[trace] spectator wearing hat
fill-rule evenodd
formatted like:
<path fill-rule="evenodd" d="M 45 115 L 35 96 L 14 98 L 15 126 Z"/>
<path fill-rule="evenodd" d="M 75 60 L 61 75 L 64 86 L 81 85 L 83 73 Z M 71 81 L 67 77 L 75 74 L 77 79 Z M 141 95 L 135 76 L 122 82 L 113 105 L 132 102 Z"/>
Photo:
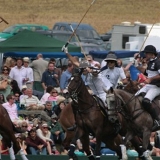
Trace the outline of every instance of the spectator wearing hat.
<path fill-rule="evenodd" d="M 22 94 L 19 99 L 20 99 L 20 102 L 22 98 L 27 97 L 27 86 L 25 85 L 23 85 L 21 90 Z"/>
<path fill-rule="evenodd" d="M 28 147 L 29 151 L 32 155 L 39 155 L 39 154 L 43 155 L 47 155 L 47 151 L 46 146 L 47 148 L 47 143 L 40 138 L 39 135 L 38 137 L 35 129 L 31 129 L 28 133 L 28 137 L 26 139 L 26 143 Z"/>
<path fill-rule="evenodd" d="M 30 65 L 31 68 L 33 69 L 34 81 L 33 89 L 38 91 L 43 92 L 44 90 L 42 86 L 41 79 L 42 81 L 42 75 L 46 70 L 48 66 L 48 62 L 43 59 L 43 55 L 42 54 L 38 54 L 37 57 L 37 59 L 33 61 Z"/>
<path fill-rule="evenodd" d="M 18 58 L 16 62 L 17 62 L 17 65 L 11 69 L 10 74 L 9 72 L 9 77 L 14 80 L 16 80 L 21 91 L 23 84 L 24 86 L 29 79 L 29 76 L 26 68 L 22 66 L 23 62 L 23 59 L 22 58 Z"/>
<path fill-rule="evenodd" d="M 147 112 L 149 112 L 152 117 L 154 121 L 154 125 L 152 129 L 153 131 L 156 130 L 160 129 L 160 120 L 158 116 L 158 112 L 152 107 L 151 103 L 155 97 L 159 95 L 160 93 L 160 60 L 157 56 L 157 52 L 155 47 L 152 45 L 147 45 L 144 49 L 145 57 L 146 55 L 146 60 L 148 60 L 148 64 L 147 68 L 144 73 L 147 77 L 144 81 L 145 85 L 135 94 L 136 96 L 142 94 L 140 93 L 145 93 L 144 99 L 142 100 L 142 104 L 144 108 Z"/>
<path fill-rule="evenodd" d="M 105 60 L 107 62 L 105 67 L 101 68 L 101 71 L 102 75 L 106 77 L 110 82 L 113 86 L 111 87 L 115 88 L 116 88 L 116 87 L 118 83 L 119 77 L 124 84 L 127 83 L 126 75 L 125 74 L 123 69 L 117 65 L 117 57 L 114 52 L 109 52 Z"/>
<path fill-rule="evenodd" d="M 58 117 L 59 118 L 61 112 L 66 105 L 65 102 L 66 99 L 62 96 L 58 96 L 57 103 L 57 107 L 56 105 L 53 109 L 54 112 Z"/>
<path fill-rule="evenodd" d="M 47 151 L 49 155 L 50 155 L 54 154 L 52 152 L 52 147 L 54 144 L 54 142 L 51 138 L 51 133 L 48 128 L 48 124 L 44 122 L 38 130 L 37 128 L 37 134 L 41 139 L 47 143 Z"/>
<path fill-rule="evenodd" d="M 33 75 L 33 71 L 31 67 L 29 67 L 29 65 L 30 59 L 28 57 L 24 57 L 23 60 L 24 64 L 22 65 L 27 69 L 28 75 L 29 80 L 26 82 L 26 84 L 27 88 L 31 88 L 32 90 L 33 86 L 33 80 L 34 82 Z"/>
<path fill-rule="evenodd" d="M 48 127 L 49 125 L 51 129 L 50 130 L 52 137 L 53 141 L 56 143 L 61 143 L 64 139 L 64 133 L 60 123 L 59 124 L 58 118 L 56 114 L 53 114 L 51 117 L 51 121 L 48 122 Z"/>

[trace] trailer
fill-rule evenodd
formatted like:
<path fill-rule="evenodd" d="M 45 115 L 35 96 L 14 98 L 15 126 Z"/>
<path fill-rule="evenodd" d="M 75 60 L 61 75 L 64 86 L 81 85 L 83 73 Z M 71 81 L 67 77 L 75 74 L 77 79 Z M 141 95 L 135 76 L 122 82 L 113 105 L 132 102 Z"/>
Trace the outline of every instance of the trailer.
<path fill-rule="evenodd" d="M 127 50 L 129 51 L 134 50 L 139 51 L 142 47 L 142 49 L 147 45 L 153 45 L 158 49 L 156 50 L 160 50 L 160 23 L 150 24 L 144 24 L 140 22 L 134 22 L 134 24 L 132 24 L 129 22 L 122 22 L 122 23 L 117 25 L 113 25 L 112 30 L 112 34 L 110 42 L 111 46 L 111 50 Z M 143 42 L 145 41 L 145 43 Z M 144 46 L 143 44 L 144 43 Z"/>

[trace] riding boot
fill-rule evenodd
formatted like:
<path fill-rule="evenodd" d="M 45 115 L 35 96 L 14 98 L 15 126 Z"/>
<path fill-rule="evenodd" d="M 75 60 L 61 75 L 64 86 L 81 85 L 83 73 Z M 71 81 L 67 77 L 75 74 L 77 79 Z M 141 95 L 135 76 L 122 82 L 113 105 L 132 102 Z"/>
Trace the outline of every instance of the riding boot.
<path fill-rule="evenodd" d="M 144 98 L 142 102 L 142 104 L 144 108 L 151 116 L 154 121 L 153 128 L 152 126 L 152 131 L 155 131 L 160 129 L 160 119 L 159 119 L 157 114 L 155 110 L 154 111 L 154 107 L 153 109 L 149 99 L 145 98 Z"/>

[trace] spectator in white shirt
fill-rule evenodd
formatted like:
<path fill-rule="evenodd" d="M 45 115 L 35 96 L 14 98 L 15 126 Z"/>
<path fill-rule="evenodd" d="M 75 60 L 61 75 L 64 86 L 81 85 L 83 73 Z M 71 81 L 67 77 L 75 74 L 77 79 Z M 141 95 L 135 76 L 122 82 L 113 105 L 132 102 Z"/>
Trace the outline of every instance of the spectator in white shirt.
<path fill-rule="evenodd" d="M 20 89 L 22 89 L 22 85 L 25 85 L 26 83 L 29 79 L 28 73 L 26 68 L 22 66 L 23 62 L 22 58 L 18 58 L 17 61 L 17 65 L 11 69 L 9 76 L 11 79 L 16 80 Z"/>
<path fill-rule="evenodd" d="M 27 97 L 25 96 L 20 100 L 20 104 L 22 107 L 22 105 L 28 110 L 36 110 L 34 109 L 43 110 L 45 108 L 43 104 L 41 103 L 37 97 L 32 94 L 33 92 L 33 90 L 31 89 L 27 89 Z"/>
<path fill-rule="evenodd" d="M 26 82 L 26 84 L 27 88 L 31 88 L 32 90 L 33 86 L 33 80 L 34 82 L 33 75 L 33 69 L 30 67 L 29 66 L 30 59 L 28 57 L 24 57 L 23 59 L 24 65 L 23 66 L 27 69 L 28 75 L 29 80 Z"/>

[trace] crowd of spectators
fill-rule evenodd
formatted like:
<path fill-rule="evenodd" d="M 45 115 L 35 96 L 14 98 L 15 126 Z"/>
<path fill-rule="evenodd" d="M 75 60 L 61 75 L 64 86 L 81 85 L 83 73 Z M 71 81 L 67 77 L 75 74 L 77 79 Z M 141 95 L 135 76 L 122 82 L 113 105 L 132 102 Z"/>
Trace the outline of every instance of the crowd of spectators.
<path fill-rule="evenodd" d="M 0 77 L 0 85 L 3 85 L 3 81 L 7 81 L 8 83 L 5 89 L 0 90 L 0 103 L 7 111 L 9 115 L 11 120 L 15 126 L 23 128 L 26 132 L 19 134 L 15 134 L 17 140 L 27 156 L 27 154 L 38 155 L 38 154 L 45 155 L 57 155 L 65 153 L 63 149 L 63 152 L 60 147 L 57 148 L 58 144 L 62 145 L 61 144 L 65 137 L 65 133 L 61 125 L 58 120 L 61 112 L 68 102 L 68 99 L 65 98 L 63 94 L 66 87 L 74 69 L 74 65 L 69 61 L 67 66 L 64 70 L 55 67 L 56 60 L 52 57 L 49 62 L 43 59 L 43 55 L 38 53 L 37 59 L 31 62 L 28 57 L 14 59 L 10 57 L 8 57 L 3 65 L 2 70 Z M 94 67 L 99 69 L 105 67 L 107 61 L 102 61 L 101 64 L 93 59 L 92 55 L 88 55 L 87 58 L 88 62 Z M 122 60 L 118 59 L 117 63 L 124 71 L 126 80 L 130 80 L 129 68 L 133 63 L 128 64 L 127 66 L 123 66 Z M 101 155 L 116 155 L 116 153 L 105 147 L 105 146 L 102 142 L 101 149 Z M 0 149 L 2 154 L 8 154 L 8 150 L 2 137 L 0 137 Z M 78 140 L 77 145 L 76 154 L 85 154 L 82 150 L 82 146 L 80 140 Z M 146 67 L 145 59 L 141 59 L 137 56 L 135 64 L 138 65 L 142 65 Z M 93 152 L 96 144 L 96 140 L 94 137 L 90 137 L 90 147 Z M 155 148 L 153 154 L 159 156 L 160 154 L 160 149 Z M 83 75 L 85 80 L 86 75 L 85 70 Z M 120 77 L 116 85 L 122 80 Z"/>

